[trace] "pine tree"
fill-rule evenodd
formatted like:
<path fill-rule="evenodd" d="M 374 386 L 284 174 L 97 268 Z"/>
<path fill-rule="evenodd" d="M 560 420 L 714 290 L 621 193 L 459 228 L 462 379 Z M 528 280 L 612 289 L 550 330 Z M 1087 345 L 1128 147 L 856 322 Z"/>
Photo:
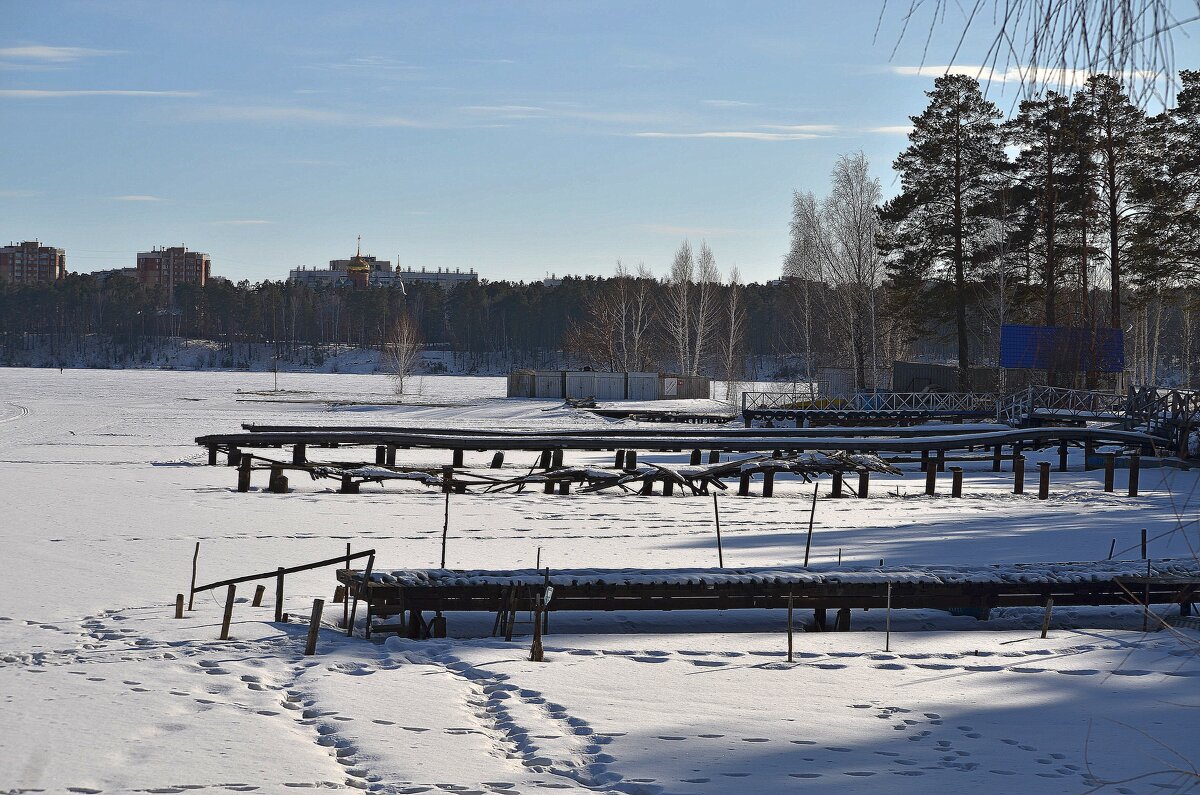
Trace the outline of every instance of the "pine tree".
<path fill-rule="evenodd" d="M 1008 169 L 998 108 L 982 96 L 977 79 L 962 75 L 947 75 L 936 79 L 926 111 L 914 117 L 908 148 L 894 161 L 901 180 L 901 193 L 883 206 L 883 219 L 888 229 L 881 242 L 889 258 L 889 275 L 893 284 L 916 299 L 910 305 L 919 316 L 940 313 L 938 282 L 952 284 L 949 298 L 956 331 L 959 387 L 969 391 L 969 349 L 967 320 L 970 273 L 986 249 L 991 205 Z"/>

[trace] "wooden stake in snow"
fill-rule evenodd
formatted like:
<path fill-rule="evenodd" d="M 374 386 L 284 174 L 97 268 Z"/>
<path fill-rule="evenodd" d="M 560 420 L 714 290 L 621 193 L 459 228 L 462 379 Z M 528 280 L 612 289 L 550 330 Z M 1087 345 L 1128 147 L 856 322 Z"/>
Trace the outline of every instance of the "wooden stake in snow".
<path fill-rule="evenodd" d="M 307 636 L 304 656 L 311 656 L 315 654 L 316 647 L 320 626 L 324 600 L 319 598 L 314 600 Z"/>
<path fill-rule="evenodd" d="M 1053 598 L 1047 597 L 1045 605 L 1044 615 L 1041 630 L 1041 638 L 1046 639 L 1052 616 L 1053 602 Z"/>
<path fill-rule="evenodd" d="M 176 595 L 175 612 L 175 619 L 181 619 L 184 617 L 184 607 L 183 594 L 181 593 Z"/>
<path fill-rule="evenodd" d="M 892 585 L 890 581 L 887 584 L 887 598 L 885 621 L 885 652 L 890 652 L 890 634 L 891 612 L 891 601 Z"/>
<path fill-rule="evenodd" d="M 1110 549 L 1107 560 L 1112 560 L 1115 552 L 1115 548 L 1116 540 L 1117 539 L 1113 538 L 1110 544 Z"/>
<path fill-rule="evenodd" d="M 224 640 L 229 640 L 229 632 L 235 597 L 236 586 L 232 584 L 228 586 L 228 588 L 226 600 L 219 639 Z"/>
<path fill-rule="evenodd" d="M 197 564 L 200 545 L 200 541 L 196 541 L 192 564 L 191 582 L 190 587 L 187 611 L 193 610 L 193 602 L 195 590 L 195 586 L 197 571 Z"/>
<path fill-rule="evenodd" d="M 261 584 L 257 584 L 252 602 L 252 607 L 260 607 L 266 590 L 265 586 Z"/>
<path fill-rule="evenodd" d="M 804 566 L 807 567 L 809 563 L 815 515 L 815 510 L 819 485 L 814 482 L 814 489 L 812 501 L 810 509 L 810 517 L 804 557 Z"/>
<path fill-rule="evenodd" d="M 544 654 L 542 642 L 542 627 L 543 595 L 539 594 L 535 599 L 534 608 L 534 632 L 530 655 L 530 660 L 534 662 L 542 662 L 544 658 Z"/>
<path fill-rule="evenodd" d="M 789 591 L 788 598 L 787 621 L 787 660 L 789 663 L 793 662 L 793 611 L 794 605 L 793 594 Z"/>
<path fill-rule="evenodd" d="M 717 494 L 714 492 L 712 496 L 713 500 L 718 555 L 719 567 L 723 569 L 723 552 L 721 535 Z"/>
<path fill-rule="evenodd" d="M 449 507 L 450 492 L 448 489 L 445 494 L 445 505 L 444 524 L 441 549 L 441 568 L 446 568 L 446 551 L 448 535 Z"/>
<path fill-rule="evenodd" d="M 284 623 L 283 603 L 284 593 L 284 567 L 277 568 L 276 585 L 275 608 L 275 623 Z"/>

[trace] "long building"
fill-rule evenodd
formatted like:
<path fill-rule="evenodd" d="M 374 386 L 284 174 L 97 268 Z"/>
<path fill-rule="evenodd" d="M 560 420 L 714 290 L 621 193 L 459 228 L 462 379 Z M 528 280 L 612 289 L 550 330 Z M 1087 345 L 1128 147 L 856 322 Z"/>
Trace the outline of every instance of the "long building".
<path fill-rule="evenodd" d="M 184 246 L 155 248 L 150 251 L 137 253 L 136 275 L 141 282 L 150 286 L 172 287 L 176 285 L 185 284 L 204 286 L 210 276 L 211 263 L 209 254 L 188 250 Z"/>
<path fill-rule="evenodd" d="M 295 268 L 290 271 L 288 280 L 315 288 L 324 287 L 399 287 L 403 289 L 405 285 L 418 282 L 437 284 L 448 291 L 458 284 L 478 281 L 478 276 L 472 268 L 465 272 L 460 269 L 439 268 L 435 270 L 406 268 L 393 270 L 391 261 L 378 259 L 374 256 L 357 253 L 353 258 L 330 260 L 328 268 Z"/>
<path fill-rule="evenodd" d="M 0 248 L 0 281 L 18 284 L 30 284 L 44 282 L 53 282 L 66 277 L 66 259 L 65 250 L 43 245 L 38 241 L 26 241 L 19 244 L 13 244 Z"/>

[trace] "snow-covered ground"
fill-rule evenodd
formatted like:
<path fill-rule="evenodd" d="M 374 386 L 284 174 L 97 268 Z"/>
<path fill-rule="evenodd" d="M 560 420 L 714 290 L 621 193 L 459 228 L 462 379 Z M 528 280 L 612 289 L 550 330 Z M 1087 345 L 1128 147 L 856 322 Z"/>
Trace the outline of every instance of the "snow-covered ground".
<path fill-rule="evenodd" d="M 174 595 L 187 589 L 194 543 L 200 541 L 199 580 L 214 580 L 374 547 L 380 570 L 435 566 L 441 551 L 443 496 L 413 483 L 365 486 L 359 495 L 335 494 L 332 482 L 292 478 L 291 494 L 236 493 L 233 469 L 206 466 L 194 436 L 237 429 L 242 422 L 510 427 L 623 427 L 553 401 L 505 400 L 503 378 L 428 377 L 399 405 L 385 376 L 290 374 L 246 373 L 0 369 L 0 697 L 0 792 L 284 792 L 307 788 L 416 792 L 527 793 L 548 789 L 627 793 L 923 792 L 1088 792 L 1147 792 L 1194 787 L 1200 724 L 1198 632 L 1185 629 L 1144 634 L 1136 608 L 1061 609 L 1046 640 L 1039 639 L 1040 610 L 997 610 L 987 622 L 930 611 L 896 613 L 887 652 L 881 611 L 855 612 L 853 633 L 797 634 L 795 663 L 787 663 L 782 612 L 553 614 L 544 663 L 528 662 L 528 623 L 511 645 L 488 637 L 492 617 L 449 615 L 450 639 L 428 641 L 347 639 L 332 628 L 342 606 L 328 603 L 317 657 L 301 656 L 311 600 L 333 594 L 330 569 L 287 578 L 289 625 L 271 624 L 272 606 L 250 607 L 251 586 L 240 587 L 231 640 L 219 642 L 220 595 L 203 593 L 184 620 L 172 619 Z M 1074 460 L 1071 473 L 1053 473 L 1050 501 L 1011 494 L 1011 473 L 992 474 L 989 463 L 968 464 L 964 499 L 923 495 L 923 474 L 873 478 L 871 498 L 818 501 L 813 558 L 817 563 L 963 564 L 1104 559 L 1114 538 L 1118 558 L 1137 558 L 1140 528 L 1148 528 L 1152 557 L 1189 557 L 1199 546 L 1196 472 L 1143 469 L 1141 498 L 1101 492 L 1100 472 L 1083 473 Z M 710 499 L 548 494 L 453 495 L 447 561 L 454 568 L 506 569 L 543 564 L 558 568 L 714 566 L 716 562 Z M 720 497 L 725 561 L 734 566 L 795 565 L 802 559 L 812 486 L 780 478 L 773 499 Z M 403 463 L 448 464 L 447 453 L 402 450 Z M 528 471 L 533 454 L 508 454 L 511 472 Z M 568 456 L 567 463 L 609 463 L 607 454 Z M 642 460 L 685 463 L 684 454 L 641 454 Z M 353 458 L 348 450 L 314 450 L 313 458 Z M 485 466 L 491 453 L 468 452 L 468 465 Z"/>

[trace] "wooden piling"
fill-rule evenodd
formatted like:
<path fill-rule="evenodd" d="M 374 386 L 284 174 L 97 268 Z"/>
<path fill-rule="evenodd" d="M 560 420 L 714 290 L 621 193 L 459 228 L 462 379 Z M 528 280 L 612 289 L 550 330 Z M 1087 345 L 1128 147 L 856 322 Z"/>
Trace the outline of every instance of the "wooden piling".
<path fill-rule="evenodd" d="M 992 470 L 994 473 L 998 473 L 1002 471 L 1001 463 L 1002 461 L 1002 445 L 998 444 L 993 446 Z"/>
<path fill-rule="evenodd" d="M 556 469 L 563 467 L 564 453 L 563 449 L 555 449 L 552 453 L 552 467 Z"/>
<path fill-rule="evenodd" d="M 251 480 L 251 472 L 252 458 L 248 455 L 242 455 L 238 467 L 237 491 L 241 493 L 245 493 L 249 491 Z"/>
<path fill-rule="evenodd" d="M 625 469 L 625 450 L 617 450 L 615 454 L 614 467 L 617 469 Z"/>
<path fill-rule="evenodd" d="M 870 472 L 867 470 L 861 470 L 858 474 L 859 485 L 858 486 L 858 497 L 864 499 L 868 497 L 869 492 Z"/>
<path fill-rule="evenodd" d="M 563 495 L 569 495 L 570 491 L 571 481 L 567 480 L 563 480 L 559 482 L 558 494 Z"/>
<path fill-rule="evenodd" d="M 393 444 L 386 447 L 386 466 L 393 467 L 396 465 L 396 448 Z"/>
<path fill-rule="evenodd" d="M 235 467 L 239 465 L 241 460 L 241 451 L 236 447 L 231 446 L 228 450 L 227 457 L 227 466 L 231 467 Z"/>
<path fill-rule="evenodd" d="M 1039 475 L 1038 500 L 1044 500 L 1048 499 L 1049 493 L 1050 471 L 1051 466 L 1050 462 L 1038 462 Z"/>
<path fill-rule="evenodd" d="M 1045 603 L 1044 614 L 1041 629 L 1041 638 L 1046 639 L 1052 616 L 1053 604 L 1053 598 L 1048 596 Z"/>
<path fill-rule="evenodd" d="M 503 451 L 498 451 L 494 453 L 490 466 L 491 469 L 502 469 L 504 462 L 504 455 Z"/>
<path fill-rule="evenodd" d="M 637 469 L 637 451 L 626 451 L 626 457 L 625 461 L 627 469 Z"/>
<path fill-rule="evenodd" d="M 936 467 L 938 472 L 942 472 L 945 471 L 946 461 L 946 453 L 945 449 L 938 449 L 936 457 Z"/>
<path fill-rule="evenodd" d="M 442 467 L 442 492 L 448 494 L 453 490 L 453 466 L 447 465 Z"/>
<path fill-rule="evenodd" d="M 535 598 L 534 605 L 534 631 L 530 654 L 530 661 L 537 662 L 542 662 L 544 659 L 544 653 L 542 641 L 542 612 L 544 608 L 543 603 L 544 596 L 540 594 Z"/>
<path fill-rule="evenodd" d="M 266 588 L 264 584 L 257 584 L 252 601 L 252 607 L 260 607 L 265 594 Z"/>
<path fill-rule="evenodd" d="M 789 663 L 793 662 L 793 623 L 794 601 L 793 596 L 789 591 L 787 606 L 787 660 Z"/>
<path fill-rule="evenodd" d="M 181 619 L 184 617 L 184 598 L 182 592 L 176 595 L 175 608 L 175 619 Z"/>
<path fill-rule="evenodd" d="M 773 496 L 773 491 L 775 471 L 773 470 L 767 470 L 763 472 L 763 480 L 762 497 L 769 498 Z"/>
<path fill-rule="evenodd" d="M 699 449 L 694 449 L 691 451 L 689 464 L 696 467 L 702 463 L 702 451 Z"/>
<path fill-rule="evenodd" d="M 741 472 L 739 476 L 739 481 L 738 496 L 748 496 L 750 487 L 750 474 L 747 472 Z"/>
<path fill-rule="evenodd" d="M 925 491 L 926 495 L 931 496 L 935 495 L 936 491 L 936 478 L 937 468 L 933 465 L 929 465 L 926 470 L 926 480 Z"/>
<path fill-rule="evenodd" d="M 1023 455 L 1018 453 L 1014 457 L 1013 463 L 1014 481 L 1013 494 L 1023 494 L 1024 488 L 1025 459 Z"/>
<path fill-rule="evenodd" d="M 233 584 L 229 584 L 227 592 L 227 597 L 224 609 L 219 640 L 228 640 L 231 620 L 235 598 L 236 586 Z"/>
<path fill-rule="evenodd" d="M 826 631 L 828 627 L 827 622 L 827 609 L 822 607 L 814 609 L 814 622 L 813 626 L 815 631 Z"/>
<path fill-rule="evenodd" d="M 544 484 L 544 494 L 553 494 L 555 490 L 555 482 L 551 480 L 547 479 Z"/>
<path fill-rule="evenodd" d="M 375 448 L 375 463 L 379 466 L 384 466 L 386 463 L 386 446 L 380 445 Z"/>
<path fill-rule="evenodd" d="M 539 460 L 538 468 L 545 470 L 550 469 L 552 458 L 552 454 L 550 450 L 542 450 Z"/>
<path fill-rule="evenodd" d="M 1140 468 L 1140 455 L 1134 454 L 1129 457 L 1129 470 L 1128 497 L 1137 497 L 1139 490 Z"/>
<path fill-rule="evenodd" d="M 928 471 L 930 459 L 930 455 L 928 450 L 921 450 L 920 467 L 920 471 L 924 472 Z"/>
<path fill-rule="evenodd" d="M 1109 493 L 1114 491 L 1116 453 L 1107 451 L 1104 455 L 1104 492 Z"/>
<path fill-rule="evenodd" d="M 335 589 L 332 602 L 335 604 L 345 604 L 346 600 L 345 595 L 345 586 L 339 584 Z"/>
<path fill-rule="evenodd" d="M 1141 560 L 1148 560 L 1148 546 L 1147 529 L 1142 527 L 1140 538 L 1140 544 Z"/>
<path fill-rule="evenodd" d="M 720 451 L 716 450 L 710 450 L 708 458 L 708 464 L 715 464 L 720 463 Z"/>
<path fill-rule="evenodd" d="M 297 443 L 293 445 L 292 452 L 292 456 L 293 464 L 300 465 L 307 463 L 306 454 L 306 443 Z"/>
<path fill-rule="evenodd" d="M 851 609 L 845 606 L 837 611 L 835 622 L 835 631 L 851 631 Z"/>
<path fill-rule="evenodd" d="M 216 445 L 209 445 L 207 449 L 208 451 L 208 466 L 217 466 L 218 450 Z"/>
<path fill-rule="evenodd" d="M 961 466 L 951 466 L 952 482 L 952 492 L 951 496 L 954 498 L 961 498 L 962 494 L 963 470 Z"/>
<path fill-rule="evenodd" d="M 312 611 L 310 618 L 304 653 L 305 656 L 311 656 L 315 654 L 317 641 L 319 632 L 324 603 L 323 599 L 314 599 Z"/>
<path fill-rule="evenodd" d="M 1064 440 L 1060 441 L 1058 450 L 1059 454 L 1059 472 L 1068 472 L 1068 445 L 1067 441 Z"/>
<path fill-rule="evenodd" d="M 283 603 L 284 593 L 284 567 L 279 567 L 276 579 L 275 612 L 275 623 L 284 623 Z"/>
<path fill-rule="evenodd" d="M 455 448 L 452 453 L 452 466 L 455 468 L 462 468 L 464 465 L 464 451 L 460 448 Z"/>
<path fill-rule="evenodd" d="M 189 592 L 188 607 L 188 611 L 192 611 L 195 589 L 195 585 L 197 573 L 197 566 L 200 543 L 198 540 L 195 544 L 191 573 L 191 582 Z"/>
<path fill-rule="evenodd" d="M 843 495 L 843 473 L 840 471 L 834 471 L 831 478 L 832 482 L 831 487 L 831 498 L 841 498 Z"/>
<path fill-rule="evenodd" d="M 272 466 L 270 471 L 269 484 L 268 489 L 271 493 L 282 494 L 287 493 L 289 489 L 289 482 L 287 477 L 283 475 L 283 470 L 281 466 Z"/>

